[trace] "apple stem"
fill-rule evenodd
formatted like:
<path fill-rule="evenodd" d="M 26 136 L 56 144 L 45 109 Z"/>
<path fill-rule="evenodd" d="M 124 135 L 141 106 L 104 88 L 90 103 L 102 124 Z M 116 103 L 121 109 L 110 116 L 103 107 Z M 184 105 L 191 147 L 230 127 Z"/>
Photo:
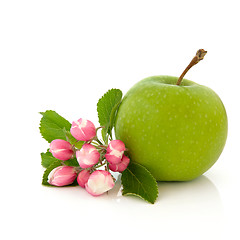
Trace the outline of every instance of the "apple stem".
<path fill-rule="evenodd" d="M 194 57 L 186 68 L 178 79 L 177 83 L 176 84 L 176 85 L 180 85 L 183 78 L 190 68 L 195 65 L 201 60 L 203 60 L 203 59 L 206 54 L 208 52 L 203 49 L 199 49 Z"/>

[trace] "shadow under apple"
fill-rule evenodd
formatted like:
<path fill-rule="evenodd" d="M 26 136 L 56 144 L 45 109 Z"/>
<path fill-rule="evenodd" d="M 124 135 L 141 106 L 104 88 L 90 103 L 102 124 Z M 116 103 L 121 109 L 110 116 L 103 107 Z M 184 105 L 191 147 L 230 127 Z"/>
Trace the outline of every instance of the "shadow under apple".
<path fill-rule="evenodd" d="M 219 193 L 216 187 L 209 178 L 203 175 L 193 180 L 185 182 L 158 182 L 159 195 L 157 200 L 155 204 L 159 206 L 163 214 L 167 214 L 169 218 L 174 217 L 175 219 L 179 217 L 179 220 L 188 219 L 188 218 L 201 220 L 209 225 L 213 224 L 217 222 L 220 223 L 223 219 L 223 210 L 221 198 Z"/>

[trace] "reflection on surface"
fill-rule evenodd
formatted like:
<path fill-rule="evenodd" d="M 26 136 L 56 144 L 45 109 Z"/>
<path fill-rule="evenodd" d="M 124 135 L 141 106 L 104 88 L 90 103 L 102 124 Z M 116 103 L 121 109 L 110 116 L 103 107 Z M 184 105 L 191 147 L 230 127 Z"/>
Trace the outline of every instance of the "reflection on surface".
<path fill-rule="evenodd" d="M 146 224 L 152 223 L 148 227 L 157 231 L 167 231 L 171 235 L 172 230 L 191 234 L 196 239 L 204 238 L 207 231 L 209 236 L 220 237 L 224 219 L 221 199 L 217 189 L 213 183 L 205 176 L 202 176 L 192 181 L 186 182 L 158 182 L 159 196 L 155 204 L 149 204 L 142 200 L 132 196 L 121 196 L 121 184 L 119 178 L 115 189 L 109 192 L 108 197 L 111 197 L 112 201 L 118 204 L 120 211 L 126 212 L 131 221 L 138 222 L 139 226 L 147 229 Z M 196 232 L 197 236 L 194 235 Z"/>
<path fill-rule="evenodd" d="M 59 188 L 42 188 L 44 191 L 44 198 L 46 202 L 50 201 L 55 203 L 50 205 L 51 211 L 59 212 L 56 210 L 66 205 L 70 213 L 71 211 L 80 216 L 95 216 L 96 212 L 98 216 L 106 216 L 107 220 L 112 219 L 114 227 L 124 224 L 124 229 L 129 231 L 134 239 L 135 231 L 131 232 L 133 224 L 142 235 L 148 236 L 150 234 L 169 237 L 164 239 L 178 239 L 179 233 L 187 239 L 221 239 L 222 232 L 224 228 L 224 218 L 220 195 L 214 184 L 206 177 L 202 176 L 193 181 L 185 182 L 158 182 L 159 196 L 155 204 L 150 204 L 137 197 L 131 196 L 122 196 L 121 191 L 121 183 L 120 176 L 114 176 L 118 179 L 114 188 L 106 194 L 98 197 L 94 197 L 87 193 L 85 189 L 79 187 Z M 99 223 L 99 217 L 92 217 L 90 226 L 97 226 Z"/>
<path fill-rule="evenodd" d="M 202 202 L 205 198 L 206 201 L 210 199 L 216 199 L 217 197 L 218 201 L 220 201 L 220 197 L 217 189 L 213 183 L 205 176 L 204 177 L 203 175 L 198 178 L 194 180 L 185 182 L 159 182 L 158 185 L 159 193 L 158 202 L 165 201 L 176 201 L 173 199 L 184 200 L 185 204 L 187 200 L 191 200 L 190 202 L 192 203 L 198 201 L 200 198 Z"/>
<path fill-rule="evenodd" d="M 193 181 L 185 182 L 162 182 L 158 183 L 159 192 L 159 196 L 156 205 L 166 205 L 171 206 L 170 211 L 169 209 L 168 214 L 173 215 L 179 214 L 186 217 L 190 216 L 193 217 L 198 213 L 197 216 L 202 218 L 213 216 L 214 218 L 222 214 L 222 205 L 220 196 L 217 189 L 213 183 L 205 176 L 201 176 Z"/>
<path fill-rule="evenodd" d="M 221 208 L 221 201 L 220 196 L 217 189 L 213 183 L 205 176 L 201 176 L 194 180 L 186 182 L 158 182 L 159 195 L 157 200 L 155 204 L 161 204 L 165 203 L 170 204 L 176 203 L 190 206 L 191 205 L 193 206 L 198 203 L 209 205 L 213 201 L 216 208 L 217 206 Z M 114 200 L 121 200 L 125 201 L 123 196 L 121 194 L 121 176 L 119 175 L 115 186 L 110 192 L 109 190 L 108 196 Z M 138 200 L 134 197 L 129 197 L 134 199 L 134 201 Z"/>
<path fill-rule="evenodd" d="M 172 213 L 175 217 L 177 213 L 182 213 L 183 215 L 190 214 L 194 214 L 194 211 L 198 211 L 202 214 L 206 213 L 210 214 L 212 213 L 216 214 L 222 211 L 221 199 L 217 189 L 213 183 L 205 176 L 201 176 L 193 181 L 183 182 L 158 182 L 159 195 L 154 205 L 150 204 L 139 198 L 134 196 L 122 196 L 121 175 L 113 175 L 117 180 L 115 185 L 113 189 L 106 194 L 98 197 L 93 197 L 80 187 L 58 188 L 51 189 L 51 191 L 59 192 L 60 195 L 64 190 L 68 199 L 71 194 L 74 198 L 72 199 L 77 199 L 81 198 L 81 201 L 86 201 L 94 203 L 97 202 L 102 202 L 102 201 L 114 204 L 122 205 L 124 207 L 126 203 L 129 206 L 133 205 L 140 207 L 145 207 L 157 209 L 157 212 L 161 212 L 161 214 L 167 213 L 169 217 Z"/>

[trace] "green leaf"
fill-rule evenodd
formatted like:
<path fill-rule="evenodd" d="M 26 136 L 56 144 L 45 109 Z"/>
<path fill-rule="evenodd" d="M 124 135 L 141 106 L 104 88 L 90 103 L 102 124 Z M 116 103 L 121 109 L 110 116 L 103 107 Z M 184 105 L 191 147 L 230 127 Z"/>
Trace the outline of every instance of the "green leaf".
<path fill-rule="evenodd" d="M 43 138 L 49 142 L 50 142 L 55 139 L 61 139 L 66 140 L 66 136 L 65 133 L 64 128 L 68 131 L 70 130 L 71 126 L 70 122 L 58 114 L 54 111 L 50 110 L 45 111 L 47 112 L 41 113 L 44 116 L 41 118 L 40 125 L 40 132 Z"/>
<path fill-rule="evenodd" d="M 84 144 L 84 141 L 78 141 L 74 143 L 74 145 L 77 149 L 81 149 L 83 144 Z"/>
<path fill-rule="evenodd" d="M 57 161 L 61 161 L 57 159 L 58 158 L 53 157 L 52 152 L 51 154 L 48 150 L 46 153 L 41 153 L 42 162 L 41 163 L 43 167 L 47 168 L 53 163 Z M 68 166 L 72 166 L 77 167 L 79 166 L 79 164 L 76 158 L 75 157 L 66 161 L 64 161 L 64 164 Z"/>
<path fill-rule="evenodd" d="M 76 158 L 75 157 L 66 161 L 64 161 L 64 164 L 68 166 L 79 167 L 79 164 Z"/>
<path fill-rule="evenodd" d="M 156 180 L 146 168 L 139 164 L 130 162 L 129 166 L 128 167 L 122 174 L 121 180 L 123 186 L 122 195 L 134 195 L 139 197 L 153 204 L 156 200 L 158 195 L 158 189 Z"/>
<path fill-rule="evenodd" d="M 115 120 L 118 108 L 121 102 L 122 97 L 122 93 L 121 90 L 117 89 L 111 89 L 100 98 L 97 104 L 97 110 L 98 114 L 99 122 L 102 127 L 104 127 L 102 131 L 103 139 L 106 143 L 107 134 L 112 135 L 112 129 L 114 125 Z"/>
<path fill-rule="evenodd" d="M 65 134 L 68 141 L 78 149 L 82 149 L 81 148 L 84 143 L 84 141 L 79 141 L 73 137 L 71 133 L 65 129 L 64 130 Z"/>
<path fill-rule="evenodd" d="M 54 187 L 54 186 L 48 183 L 48 176 L 49 174 L 53 169 L 62 165 L 60 160 L 57 160 L 53 162 L 44 172 L 42 180 L 42 185 L 47 186 L 49 186 Z M 62 187 L 75 186 L 77 186 L 78 185 L 77 180 L 76 178 L 75 180 L 72 184 L 65 186 Z M 63 162 L 66 163 L 67 161 Z M 71 160 L 67 160 L 69 161 Z"/>
<path fill-rule="evenodd" d="M 41 153 L 41 159 L 42 159 L 41 163 L 43 167 L 48 168 L 51 164 L 57 160 L 54 156 L 53 158 L 52 152 L 51 154 L 49 151 L 45 153 Z"/>
<path fill-rule="evenodd" d="M 48 183 L 48 176 L 51 171 L 55 168 L 59 166 L 61 166 L 61 161 L 59 160 L 57 160 L 50 164 L 46 170 L 45 170 L 43 175 L 42 184 L 46 186 L 52 186 L 52 185 Z"/>

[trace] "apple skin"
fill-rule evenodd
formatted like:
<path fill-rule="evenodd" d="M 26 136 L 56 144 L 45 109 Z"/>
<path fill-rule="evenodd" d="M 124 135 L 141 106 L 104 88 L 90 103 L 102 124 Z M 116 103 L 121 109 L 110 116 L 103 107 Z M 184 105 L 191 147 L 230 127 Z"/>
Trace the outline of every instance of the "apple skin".
<path fill-rule="evenodd" d="M 130 159 L 146 167 L 158 181 L 186 181 L 194 179 L 206 172 L 218 159 L 224 147 L 226 141 L 228 128 L 227 117 L 226 111 L 222 102 L 218 95 L 211 89 L 193 82 L 189 80 L 183 79 L 179 87 L 175 84 L 179 78 L 170 76 L 152 76 L 144 79 L 133 86 L 124 97 L 116 117 L 115 128 L 115 136 L 124 142 L 129 152 Z"/>

